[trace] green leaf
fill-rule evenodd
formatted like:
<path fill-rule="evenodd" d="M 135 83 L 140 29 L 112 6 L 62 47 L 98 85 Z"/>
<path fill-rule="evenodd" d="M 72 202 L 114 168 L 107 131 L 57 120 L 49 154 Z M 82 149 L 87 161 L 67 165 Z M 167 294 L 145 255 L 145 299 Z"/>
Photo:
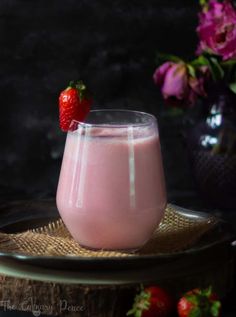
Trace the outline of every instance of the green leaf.
<path fill-rule="evenodd" d="M 203 6 L 207 5 L 208 3 L 208 1 L 206 0 L 199 0 L 200 5 Z"/>
<path fill-rule="evenodd" d="M 192 66 L 195 67 L 205 66 L 209 66 L 209 61 L 205 56 L 201 55 L 196 59 L 194 59 L 191 63 Z"/>
<path fill-rule="evenodd" d="M 167 54 L 158 52 L 156 56 L 156 63 L 159 65 L 167 61 L 170 61 L 176 63 L 183 62 L 183 60 L 177 56 L 171 54 Z"/>
<path fill-rule="evenodd" d="M 236 82 L 232 82 L 234 83 L 230 83 L 229 86 L 230 90 L 234 93 L 236 94 Z"/>
<path fill-rule="evenodd" d="M 199 304 L 198 303 L 198 299 L 196 295 L 185 295 L 185 298 L 191 303 L 195 305 Z"/>
<path fill-rule="evenodd" d="M 211 297 L 210 296 L 212 293 L 212 286 L 210 286 L 207 288 L 202 290 L 202 295 L 207 297 Z"/>
<path fill-rule="evenodd" d="M 135 316 L 136 317 L 142 317 L 142 311 L 140 310 L 141 311 L 136 311 Z"/>
<path fill-rule="evenodd" d="M 223 66 L 232 66 L 236 65 L 236 59 L 230 59 L 232 60 L 224 61 L 220 64 Z"/>
<path fill-rule="evenodd" d="M 212 315 L 212 316 L 217 317 L 219 316 L 220 312 L 221 305 L 220 301 L 214 301 L 212 305 L 210 310 Z"/>
<path fill-rule="evenodd" d="M 136 317 L 141 317 L 142 315 L 142 310 L 138 310 L 134 308 L 130 310 L 126 313 L 126 316 L 134 315 Z"/>
<path fill-rule="evenodd" d="M 141 292 L 135 296 L 133 305 L 131 309 L 126 313 L 127 316 L 134 315 L 134 317 L 141 317 L 144 310 L 148 310 L 150 305 L 150 300 L 151 294 L 150 292 L 146 292 L 142 286 L 141 287 Z"/>
<path fill-rule="evenodd" d="M 210 55 L 208 58 L 208 56 L 200 55 L 199 57 L 191 62 L 191 65 L 194 67 L 208 66 L 212 75 L 212 77 L 214 81 L 218 81 L 222 79 L 224 76 L 224 70 L 216 57 Z"/>
<path fill-rule="evenodd" d="M 196 77 L 196 73 L 195 69 L 191 64 L 187 64 L 188 71 L 191 77 L 197 78 Z"/>
<path fill-rule="evenodd" d="M 126 316 L 134 315 L 135 313 L 135 309 L 133 309 L 129 310 L 126 314 Z"/>
<path fill-rule="evenodd" d="M 221 80 L 224 76 L 224 71 L 222 67 L 218 61 L 217 58 L 213 57 L 210 57 L 209 61 L 210 63 L 210 69 L 214 80 L 216 81 Z"/>
<path fill-rule="evenodd" d="M 229 82 L 233 82 L 236 81 L 236 59 L 232 60 L 230 60 L 225 62 L 221 62 L 221 66 L 222 66 L 225 72 L 225 81 L 231 83 Z"/>
<path fill-rule="evenodd" d="M 202 317 L 201 309 L 198 307 L 193 308 L 190 312 L 189 317 Z"/>

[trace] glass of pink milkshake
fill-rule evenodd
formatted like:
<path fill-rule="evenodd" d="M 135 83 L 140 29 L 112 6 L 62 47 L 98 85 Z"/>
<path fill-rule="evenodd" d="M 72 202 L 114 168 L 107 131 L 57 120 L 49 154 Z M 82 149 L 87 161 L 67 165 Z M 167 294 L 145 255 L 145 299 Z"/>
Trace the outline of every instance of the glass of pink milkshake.
<path fill-rule="evenodd" d="M 96 110 L 90 112 L 84 123 L 73 121 L 67 137 L 57 192 L 57 206 L 64 223 L 75 240 L 85 247 L 94 249 L 117 250 L 136 250 L 143 246 L 150 238 L 163 216 L 166 203 L 166 195 L 159 136 L 156 118 L 149 114 L 141 112 L 124 110 Z"/>

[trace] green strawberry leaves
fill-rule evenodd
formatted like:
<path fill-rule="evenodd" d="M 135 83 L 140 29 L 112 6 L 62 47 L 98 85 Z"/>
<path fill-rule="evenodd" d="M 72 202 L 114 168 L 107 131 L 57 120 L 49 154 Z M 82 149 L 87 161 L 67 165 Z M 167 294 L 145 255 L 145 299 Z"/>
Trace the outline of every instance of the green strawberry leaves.
<path fill-rule="evenodd" d="M 134 303 L 132 309 L 127 312 L 126 316 L 134 315 L 134 317 L 141 317 L 144 310 L 148 310 L 150 306 L 150 299 L 151 295 L 149 292 L 145 292 L 143 289 L 140 294 L 136 295 L 135 298 Z"/>
<path fill-rule="evenodd" d="M 86 98 L 88 97 L 87 90 L 86 86 L 85 85 L 82 80 L 78 80 L 80 81 L 70 81 L 69 86 L 68 85 L 67 89 L 71 89 L 72 88 L 77 90 L 78 92 L 79 97 L 80 101 L 81 101 Z"/>
<path fill-rule="evenodd" d="M 220 313 L 221 305 L 220 301 L 213 299 L 214 296 L 212 291 L 212 287 L 209 287 L 205 289 L 196 289 L 191 292 L 190 293 L 185 295 L 185 299 L 190 303 L 191 303 L 193 307 L 190 312 L 189 317 L 207 317 L 211 316 L 214 317 L 218 317 Z"/>
<path fill-rule="evenodd" d="M 196 307 L 192 309 L 189 314 L 189 317 L 202 317 L 202 313 L 200 308 L 198 307 Z"/>
<path fill-rule="evenodd" d="M 199 301 L 199 296 L 194 294 L 188 295 L 189 294 L 185 295 L 185 297 L 188 301 L 189 302 L 193 304 L 194 305 L 198 305 Z"/>
<path fill-rule="evenodd" d="M 212 304 L 212 305 L 210 309 L 210 313 L 211 311 L 212 316 L 217 317 L 218 317 L 220 313 L 221 305 L 220 301 L 214 301 Z"/>

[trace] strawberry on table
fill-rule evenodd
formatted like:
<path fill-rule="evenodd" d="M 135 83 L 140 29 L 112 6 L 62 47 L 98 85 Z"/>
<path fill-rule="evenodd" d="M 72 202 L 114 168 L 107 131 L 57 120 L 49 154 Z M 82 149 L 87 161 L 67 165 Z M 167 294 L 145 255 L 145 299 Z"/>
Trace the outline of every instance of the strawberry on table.
<path fill-rule="evenodd" d="M 66 132 L 70 129 L 69 128 L 72 120 L 83 121 L 90 110 L 91 105 L 93 100 L 88 96 L 86 87 L 82 81 L 78 81 L 76 82 L 70 82 L 69 86 L 63 91 L 61 93 L 59 97 L 59 117 L 61 131 L 62 130 Z"/>
<path fill-rule="evenodd" d="M 178 316 L 181 317 L 216 317 L 220 316 L 221 304 L 216 294 L 212 292 L 212 290 L 210 286 L 209 288 L 200 290 L 202 289 L 197 288 L 190 291 L 183 295 L 183 297 L 179 300 L 177 308 L 178 310 Z"/>
<path fill-rule="evenodd" d="M 161 317 L 167 317 L 173 310 L 173 300 L 171 296 L 163 289 L 157 286 L 149 286 L 151 287 L 144 288 L 141 292 L 141 293 L 136 296 L 135 299 L 132 309 L 128 311 L 127 316 L 132 315 L 135 317 L 152 317 L 156 316 Z"/>

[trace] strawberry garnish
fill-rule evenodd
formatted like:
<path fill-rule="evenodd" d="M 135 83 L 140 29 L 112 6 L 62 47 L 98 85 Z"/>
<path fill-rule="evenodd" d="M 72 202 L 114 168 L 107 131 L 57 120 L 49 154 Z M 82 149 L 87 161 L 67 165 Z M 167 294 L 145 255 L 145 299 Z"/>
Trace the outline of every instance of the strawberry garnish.
<path fill-rule="evenodd" d="M 140 294 L 138 294 L 135 298 L 134 303 L 132 308 L 129 312 L 128 310 L 127 316 L 132 315 L 135 317 L 155 317 L 153 316 L 165 317 L 169 316 L 173 309 L 173 300 L 171 296 L 163 289 L 157 286 L 152 286 L 141 290 Z"/>
<path fill-rule="evenodd" d="M 59 115 L 60 127 L 64 132 L 68 131 L 72 120 L 83 122 L 85 118 L 89 111 L 92 103 L 92 99 L 88 95 L 86 87 L 82 81 L 78 81 L 76 82 L 70 82 L 69 86 L 63 91 L 61 93 L 59 97 Z"/>
<path fill-rule="evenodd" d="M 221 304 L 216 294 L 212 292 L 212 290 L 210 286 L 209 288 L 205 289 L 201 289 L 197 288 L 190 291 L 183 295 L 183 297 L 179 300 L 177 308 L 178 310 L 178 316 L 181 317 L 216 317 L 220 316 Z"/>

